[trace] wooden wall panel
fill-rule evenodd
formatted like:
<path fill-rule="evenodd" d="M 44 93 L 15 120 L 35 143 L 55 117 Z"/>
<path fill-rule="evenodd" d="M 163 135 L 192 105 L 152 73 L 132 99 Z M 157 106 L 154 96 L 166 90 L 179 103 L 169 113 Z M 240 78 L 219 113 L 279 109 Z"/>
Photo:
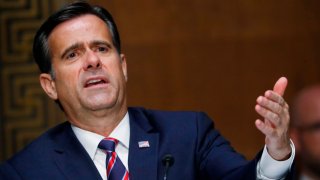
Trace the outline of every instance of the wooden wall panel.
<path fill-rule="evenodd" d="M 231 142 L 235 148 L 249 158 L 253 157 L 263 144 L 264 138 L 255 128 L 254 121 L 259 116 L 254 112 L 255 98 L 272 86 L 279 76 L 289 77 L 289 85 L 285 97 L 290 103 L 296 91 L 309 84 L 319 82 L 320 76 L 319 63 L 320 51 L 320 2 L 316 0 L 255 1 L 251 0 L 233 1 L 199 0 L 137 0 L 133 1 L 123 0 L 91 0 L 90 2 L 104 6 L 111 11 L 118 25 L 122 39 L 123 52 L 127 57 L 129 74 L 128 89 L 129 105 L 134 106 L 144 106 L 148 108 L 172 110 L 190 110 L 205 111 L 214 119 L 216 126 Z M 31 57 L 31 46 L 34 33 L 45 17 L 67 1 L 59 0 L 18 0 L 14 1 L 0 0 L 1 39 L 0 56 L 0 96 L 0 161 L 12 155 L 49 127 L 63 120 L 63 116 L 55 105 L 41 90 L 38 81 L 38 71 Z"/>
<path fill-rule="evenodd" d="M 129 1 L 121 0 L 101 1 L 95 0 L 94 3 L 102 5 L 110 10 L 118 24 L 122 38 L 123 50 L 127 57 L 129 76 L 129 104 L 135 106 L 144 106 L 150 108 L 173 110 L 195 110 L 207 112 L 214 120 L 218 129 L 229 139 L 235 148 L 250 159 L 261 149 L 265 139 L 255 127 L 254 122 L 259 116 L 255 113 L 254 108 L 256 97 L 268 89 L 273 87 L 274 82 L 281 76 L 287 76 L 289 80 L 289 86 L 285 96 L 289 104 L 296 91 L 309 84 L 319 82 L 320 76 L 320 50 L 320 2 L 316 0 L 257 1 L 249 0 L 240 1 L 190 0 L 165 0 L 159 1 L 141 0 Z"/>
<path fill-rule="evenodd" d="M 1 42 L 0 50 L 0 71 L 1 75 L 0 82 L 1 86 L 0 91 L 1 108 L 0 113 L 0 161 L 6 159 L 25 146 L 31 141 L 37 137 L 45 130 L 51 126 L 63 121 L 63 116 L 53 102 L 46 97 L 40 86 L 38 78 L 39 73 L 35 63 L 33 61 L 31 53 L 33 39 L 35 32 L 38 28 L 43 20 L 58 7 L 61 6 L 63 1 L 44 0 L 18 0 L 14 1 L 4 0 L 0 0 L 0 25 L 1 23 L 0 32 Z"/>

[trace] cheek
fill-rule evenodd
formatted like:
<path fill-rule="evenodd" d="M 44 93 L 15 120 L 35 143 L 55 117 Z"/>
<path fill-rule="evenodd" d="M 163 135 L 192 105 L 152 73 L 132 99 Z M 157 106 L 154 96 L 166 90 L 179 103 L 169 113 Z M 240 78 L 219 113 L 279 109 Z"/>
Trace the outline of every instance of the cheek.
<path fill-rule="evenodd" d="M 113 78 L 117 79 L 122 81 L 124 78 L 124 74 L 121 64 L 118 62 L 113 62 L 115 63 L 105 64 L 105 66 L 107 70 Z M 121 60 L 117 60 L 115 61 L 119 61 Z"/>
<path fill-rule="evenodd" d="M 71 69 L 64 70 L 60 69 L 59 71 L 56 71 L 56 80 L 57 88 L 60 89 L 61 92 L 66 91 L 64 92 L 71 91 L 73 89 L 77 88 L 77 81 L 78 83 L 77 75 L 76 71 L 74 71 L 70 68 Z"/>
<path fill-rule="evenodd" d="M 74 79 L 76 78 L 78 74 L 81 69 L 81 67 L 80 60 L 76 62 L 61 62 L 56 64 L 56 66 L 54 66 L 55 74 L 56 72 L 56 77 L 60 79 L 61 80 L 70 79 Z"/>

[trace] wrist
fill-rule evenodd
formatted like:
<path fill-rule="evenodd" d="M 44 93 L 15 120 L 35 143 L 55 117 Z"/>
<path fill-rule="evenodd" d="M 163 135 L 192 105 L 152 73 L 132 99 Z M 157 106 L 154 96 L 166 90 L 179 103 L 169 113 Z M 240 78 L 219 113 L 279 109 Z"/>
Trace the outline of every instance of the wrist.
<path fill-rule="evenodd" d="M 278 149 L 273 150 L 271 148 L 270 150 L 267 146 L 267 151 L 270 156 L 275 160 L 279 161 L 283 161 L 289 159 L 291 155 L 291 149 L 290 145 L 284 148 Z"/>

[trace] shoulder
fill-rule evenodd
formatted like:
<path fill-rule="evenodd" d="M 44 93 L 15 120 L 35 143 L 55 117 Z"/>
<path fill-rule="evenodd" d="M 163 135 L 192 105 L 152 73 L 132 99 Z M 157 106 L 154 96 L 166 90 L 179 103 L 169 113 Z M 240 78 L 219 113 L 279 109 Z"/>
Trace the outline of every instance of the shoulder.
<path fill-rule="evenodd" d="M 37 171 L 45 166 L 52 167 L 52 159 L 55 147 L 58 147 L 57 143 L 61 142 L 61 139 L 67 139 L 68 133 L 71 128 L 69 123 L 65 122 L 54 127 L 50 129 L 34 140 L 24 148 L 2 164 L 0 166 L 0 179 L 21 179 L 20 176 L 37 177 L 33 175 L 44 173 L 42 172 Z"/>
<path fill-rule="evenodd" d="M 57 138 L 62 138 L 58 136 L 64 136 L 70 126 L 69 122 L 64 122 L 52 128 L 51 128 L 35 139 L 24 148 L 8 160 L 8 162 L 12 164 L 19 163 L 19 161 L 24 160 L 32 159 L 41 156 L 46 156 L 51 151 L 54 146 L 56 146 L 56 142 Z"/>
<path fill-rule="evenodd" d="M 137 107 L 133 108 L 129 108 L 129 113 L 132 118 L 136 121 L 140 122 L 141 124 L 148 123 L 149 123 L 154 127 L 158 129 L 167 129 L 165 130 L 174 129 L 195 130 L 198 128 L 207 128 L 212 129 L 214 126 L 213 120 L 205 113 L 204 112 L 190 111 L 171 111 L 157 110 L 141 108 L 135 108 Z"/>

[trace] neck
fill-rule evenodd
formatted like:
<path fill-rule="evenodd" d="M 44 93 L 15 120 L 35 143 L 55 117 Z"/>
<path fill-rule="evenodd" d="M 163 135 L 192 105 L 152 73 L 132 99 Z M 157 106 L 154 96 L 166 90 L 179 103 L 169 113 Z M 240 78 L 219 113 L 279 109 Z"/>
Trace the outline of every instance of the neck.
<path fill-rule="evenodd" d="M 71 116 L 67 116 L 68 119 L 71 124 L 85 130 L 99 134 L 105 137 L 108 137 L 111 133 L 114 130 L 124 117 L 127 111 L 127 107 L 123 107 L 125 108 L 119 108 L 119 110 L 110 110 L 96 111 L 89 113 L 78 113 L 77 118 L 75 118 Z"/>

